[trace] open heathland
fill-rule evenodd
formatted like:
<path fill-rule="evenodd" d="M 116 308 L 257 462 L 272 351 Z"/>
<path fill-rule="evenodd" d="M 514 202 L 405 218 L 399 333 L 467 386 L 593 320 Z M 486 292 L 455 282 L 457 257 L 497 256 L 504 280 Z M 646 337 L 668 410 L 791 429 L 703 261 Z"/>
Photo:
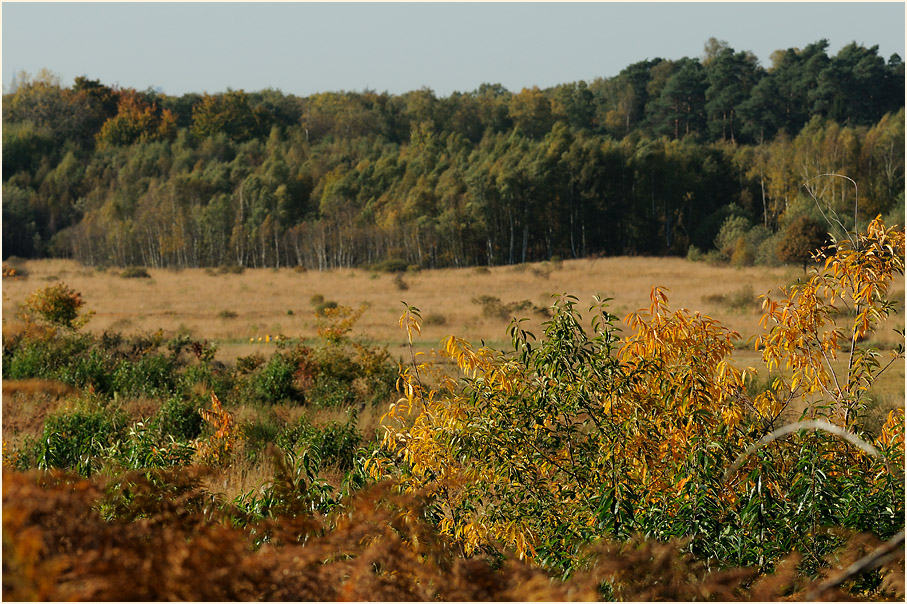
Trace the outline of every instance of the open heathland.
<path fill-rule="evenodd" d="M 68 260 L 21 261 L 28 278 L 4 279 L 3 315 L 9 320 L 35 287 L 62 280 L 81 294 L 94 314 L 84 329 L 98 335 L 107 330 L 136 335 L 162 331 L 167 338 L 182 333 L 217 344 L 216 358 L 229 363 L 241 356 L 274 350 L 276 337 L 311 339 L 317 335 L 319 306 L 332 302 L 354 308 L 367 306 L 356 324 L 356 334 L 375 345 L 386 346 L 394 358 L 408 358 L 407 342 L 397 320 L 403 309 L 402 301 L 419 308 L 423 316 L 422 337 L 413 344 L 423 352 L 439 346 L 442 338 L 452 334 L 470 341 L 499 346 L 508 341 L 507 326 L 513 318 L 526 319 L 524 329 L 539 335 L 555 295 L 572 294 L 588 309 L 596 296 L 609 300 L 609 311 L 621 318 L 648 305 L 652 286 L 667 290 L 673 307 L 703 312 L 739 334 L 734 357 L 740 365 L 756 366 L 759 362 L 750 340 L 761 332 L 761 294 L 778 294 L 779 288 L 806 279 L 806 271 L 796 267 L 733 267 L 675 258 L 621 257 L 547 262 L 511 266 L 429 270 L 401 273 L 348 269 L 297 271 L 292 268 L 231 270 L 189 269 L 179 270 L 147 269 L 148 278 L 123 278 L 123 269 L 96 270 Z M 904 281 L 894 281 L 890 296 L 898 304 L 897 312 L 880 325 L 873 338 L 886 345 L 899 341 L 895 329 L 904 329 Z M 894 368 L 876 387 L 886 401 L 903 403 L 903 366 Z"/>

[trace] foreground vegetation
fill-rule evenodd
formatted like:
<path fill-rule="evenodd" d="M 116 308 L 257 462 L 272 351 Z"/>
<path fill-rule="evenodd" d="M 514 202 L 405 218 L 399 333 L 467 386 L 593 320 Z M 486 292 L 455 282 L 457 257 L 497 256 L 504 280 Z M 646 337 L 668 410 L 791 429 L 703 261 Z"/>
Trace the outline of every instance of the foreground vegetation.
<path fill-rule="evenodd" d="M 538 341 L 515 321 L 510 348 L 493 349 L 450 336 L 440 352 L 461 374 L 413 352 L 408 365 L 397 366 L 386 351 L 350 337 L 358 312 L 342 305 L 317 307 L 319 334 L 313 342 L 280 342 L 271 358 L 253 354 L 228 365 L 215 360 L 212 345 L 186 337 L 93 335 L 83 328 L 90 315 L 80 294 L 61 282 L 36 290 L 22 306 L 15 330 L 4 325 L 3 379 L 19 388 L 4 400 L 4 424 L 12 408 L 64 401 L 32 437 L 4 444 L 4 597 L 12 599 L 545 599 L 652 599 L 903 598 L 904 411 L 896 407 L 875 430 L 865 420 L 874 381 L 903 362 L 903 333 L 888 357 L 877 349 L 872 333 L 898 309 L 889 298 L 893 281 L 904 275 L 904 233 L 875 221 L 859 236 L 851 234 L 820 254 L 823 264 L 809 277 L 763 300 L 763 331 L 755 343 L 765 367 L 760 377 L 731 358 L 738 335 L 701 313 L 671 309 L 664 291 L 652 289 L 650 306 L 628 316 L 623 332 L 603 299 L 586 322 L 575 297 L 563 296 L 551 307 Z M 407 306 L 399 322 L 412 346 L 424 322 L 420 310 Z M 379 425 L 374 410 L 398 398 Z M 237 477 L 260 482 L 248 490 Z"/>

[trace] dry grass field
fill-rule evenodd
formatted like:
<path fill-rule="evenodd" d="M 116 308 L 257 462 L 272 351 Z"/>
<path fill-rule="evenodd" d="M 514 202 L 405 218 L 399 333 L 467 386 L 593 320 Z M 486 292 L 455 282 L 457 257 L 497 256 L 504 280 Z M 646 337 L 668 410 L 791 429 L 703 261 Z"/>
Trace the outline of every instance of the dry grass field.
<path fill-rule="evenodd" d="M 535 310 L 549 306 L 553 294 L 568 293 L 578 297 L 581 310 L 589 308 L 595 295 L 613 299 L 609 310 L 621 318 L 648 304 L 652 286 L 667 288 L 672 309 L 683 307 L 709 315 L 743 336 L 736 359 L 740 365 L 759 366 L 758 355 L 743 343 L 761 331 L 758 295 L 778 292 L 777 286 L 794 283 L 805 274 L 798 268 L 736 268 L 694 263 L 681 258 L 615 257 L 501 267 L 432 270 L 396 275 L 359 269 L 297 272 L 293 269 L 249 269 L 238 275 L 196 268 L 178 271 L 149 269 L 150 278 L 123 278 L 117 269 L 101 271 L 63 260 L 26 261 L 27 279 L 3 279 L 3 325 L 9 326 L 20 303 L 34 290 L 60 280 L 80 292 L 94 314 L 86 328 L 96 333 L 111 329 L 125 333 L 146 333 L 162 329 L 165 335 L 181 331 L 218 343 L 218 358 L 227 361 L 258 351 L 266 352 L 265 336 L 314 337 L 317 328 L 313 296 L 356 308 L 368 305 L 353 333 L 388 348 L 395 357 L 407 354 L 405 333 L 396 325 L 405 302 L 421 309 L 425 323 L 419 349 L 437 348 L 442 338 L 451 333 L 478 344 L 481 339 L 493 346 L 506 346 L 508 318 L 486 315 L 477 299 L 483 295 L 498 298 L 503 305 L 529 301 L 517 315 L 528 318 L 529 331 L 539 334 L 544 317 Z M 876 336 L 878 343 L 891 343 L 899 337 L 891 330 L 904 328 L 904 279 L 892 289 L 901 309 Z M 887 373 L 881 385 L 884 396 L 903 401 L 904 369 L 902 364 Z"/>

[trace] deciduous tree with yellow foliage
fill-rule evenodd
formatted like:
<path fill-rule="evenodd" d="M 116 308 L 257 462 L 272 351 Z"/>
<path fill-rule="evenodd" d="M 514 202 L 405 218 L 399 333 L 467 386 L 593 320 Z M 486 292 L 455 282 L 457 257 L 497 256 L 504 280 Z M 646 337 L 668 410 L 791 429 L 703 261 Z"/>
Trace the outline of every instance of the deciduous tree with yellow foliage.
<path fill-rule="evenodd" d="M 886 539 L 903 527 L 903 411 L 892 412 L 873 448 L 858 422 L 868 388 L 884 369 L 878 352 L 861 343 L 894 308 L 887 296 L 893 277 L 904 273 L 904 233 L 875 219 L 866 232 L 835 243 L 818 254 L 823 263 L 806 282 L 783 290 L 784 300 L 764 299 L 766 333 L 756 340 L 772 380 L 766 392 L 750 395 L 753 368 L 738 368 L 731 360 L 738 335 L 711 318 L 683 309 L 671 310 L 665 291 L 653 287 L 650 307 L 628 315 L 624 334 L 602 300 L 593 307 L 590 327 L 585 326 L 574 296 L 560 296 L 538 342 L 515 321 L 511 326 L 512 350 L 500 351 L 449 336 L 437 356 L 454 362 L 462 374 L 458 381 L 444 374 L 437 361 L 416 359 L 402 371 L 398 386 L 403 396 L 386 414 L 383 448 L 366 463 L 373 478 L 390 477 L 405 491 L 426 493 L 433 498 L 432 516 L 442 532 L 453 537 L 465 553 L 510 551 L 568 573 L 582 565 L 584 547 L 602 538 L 626 539 L 637 532 L 655 538 L 687 537 L 695 554 L 731 565 L 756 565 L 767 569 L 792 550 L 800 551 L 805 569 L 816 569 L 841 538 L 830 526 L 872 532 Z M 419 309 L 408 307 L 400 321 L 411 341 L 420 328 Z M 811 423 L 779 429 L 792 418 L 783 412 L 797 407 Z M 891 361 L 903 358 L 903 346 L 896 347 Z M 846 357 L 845 370 L 833 362 L 840 354 Z M 840 313 L 837 304 L 848 304 L 850 312 Z"/>

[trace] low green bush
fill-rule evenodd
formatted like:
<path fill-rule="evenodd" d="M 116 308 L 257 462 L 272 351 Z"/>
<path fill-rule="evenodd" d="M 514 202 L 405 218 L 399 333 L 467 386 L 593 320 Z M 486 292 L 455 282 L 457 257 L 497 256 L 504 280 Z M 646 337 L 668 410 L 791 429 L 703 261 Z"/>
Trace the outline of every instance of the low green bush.
<path fill-rule="evenodd" d="M 89 335 L 70 333 L 65 333 L 52 336 L 21 340 L 4 348 L 3 379 L 26 379 L 30 378 L 55 379 L 66 381 L 64 377 L 68 372 L 67 368 L 89 350 L 92 344 L 92 339 Z M 85 385 L 70 382 L 66 382 L 78 386 Z"/>
<path fill-rule="evenodd" d="M 297 367 L 288 359 L 280 354 L 275 354 L 251 379 L 250 385 L 252 392 L 257 399 L 267 404 L 273 404 L 287 400 L 296 400 L 298 396 L 294 384 L 294 374 Z"/>
<path fill-rule="evenodd" d="M 100 393 L 110 392 L 111 384 L 111 369 L 114 361 L 99 348 L 93 348 L 73 357 L 70 362 L 62 366 L 57 373 L 57 379 L 63 382 L 79 388 L 91 388 Z"/>
<path fill-rule="evenodd" d="M 124 423 L 122 416 L 102 410 L 74 410 L 59 413 L 47 417 L 44 424 L 42 435 L 37 444 L 36 457 L 39 468 L 75 469 L 82 475 L 89 476 L 100 467 L 102 455 L 115 439 L 122 436 Z"/>
<path fill-rule="evenodd" d="M 388 259 L 370 266 L 371 270 L 390 273 L 397 272 L 406 272 L 409 266 L 406 261 L 398 258 Z"/>
<path fill-rule="evenodd" d="M 139 267 L 129 267 L 120 272 L 120 277 L 125 278 L 139 278 L 150 279 L 151 277 L 145 268 Z"/>
<path fill-rule="evenodd" d="M 736 290 L 723 294 L 710 294 L 703 297 L 703 301 L 712 304 L 720 304 L 730 311 L 741 313 L 758 310 L 760 306 L 759 301 L 751 285 L 744 285 Z"/>
<path fill-rule="evenodd" d="M 550 316 L 549 309 L 535 305 L 529 300 L 525 300 L 503 304 L 499 298 L 488 295 L 483 295 L 471 300 L 476 304 L 482 307 L 482 315 L 488 317 L 502 319 L 508 319 L 515 316 L 519 317 L 529 312 L 545 317 Z"/>
<path fill-rule="evenodd" d="M 219 267 L 217 272 L 220 274 L 243 274 L 245 267 L 238 265 L 224 265 Z"/>
<path fill-rule="evenodd" d="M 686 257 L 688 261 L 695 262 L 700 262 L 704 260 L 705 256 L 701 250 L 697 247 L 693 245 L 690 245 Z"/>
<path fill-rule="evenodd" d="M 488 295 L 482 295 L 473 299 L 472 302 L 482 307 L 482 316 L 497 318 L 509 318 L 509 309 L 501 302 L 500 298 Z"/>
<path fill-rule="evenodd" d="M 174 393 L 176 389 L 176 369 L 175 364 L 171 358 L 161 354 L 149 354 L 135 361 L 124 360 L 120 362 L 114 371 L 111 378 L 111 388 L 114 392 L 127 396 L 166 396 Z"/>
<path fill-rule="evenodd" d="M 169 397 L 161 406 L 154 420 L 154 425 L 162 436 L 168 436 L 182 440 L 193 440 L 201 434 L 203 421 L 198 411 L 203 405 L 196 400 L 186 399 L 179 397 Z"/>
<path fill-rule="evenodd" d="M 333 376 L 317 375 L 306 394 L 306 400 L 308 404 L 316 407 L 335 408 L 353 404 L 355 400 L 355 395 L 351 387 L 351 382 L 340 380 Z"/>
<path fill-rule="evenodd" d="M 424 318 L 424 324 L 431 326 L 438 326 L 445 325 L 447 321 L 443 315 L 436 313 L 428 313 Z"/>
<path fill-rule="evenodd" d="M 331 421 L 321 425 L 312 425 L 306 417 L 302 417 L 299 421 L 282 432 L 274 441 L 277 446 L 287 451 L 293 451 L 310 447 L 315 449 L 323 467 L 333 465 L 339 469 L 345 471 L 353 467 L 356 454 L 362 439 L 361 435 L 356 428 L 355 416 L 351 416 L 345 423 Z"/>

